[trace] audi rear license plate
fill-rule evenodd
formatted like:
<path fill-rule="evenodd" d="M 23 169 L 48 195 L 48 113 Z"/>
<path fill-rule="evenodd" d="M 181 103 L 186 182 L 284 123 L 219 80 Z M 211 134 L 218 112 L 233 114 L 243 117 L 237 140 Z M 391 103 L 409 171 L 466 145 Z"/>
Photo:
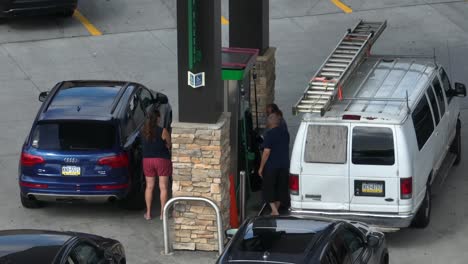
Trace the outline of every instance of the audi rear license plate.
<path fill-rule="evenodd" d="M 78 166 L 62 166 L 62 175 L 65 176 L 80 176 L 81 174 L 81 168 Z"/>
<path fill-rule="evenodd" d="M 355 196 L 371 196 L 384 197 L 385 195 L 385 182 L 383 181 L 367 181 L 355 180 Z"/>

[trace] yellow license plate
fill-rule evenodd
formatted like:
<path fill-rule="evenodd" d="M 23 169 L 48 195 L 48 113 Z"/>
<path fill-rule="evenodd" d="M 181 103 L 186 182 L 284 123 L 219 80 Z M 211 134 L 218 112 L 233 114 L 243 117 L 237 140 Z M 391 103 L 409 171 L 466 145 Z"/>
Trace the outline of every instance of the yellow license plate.
<path fill-rule="evenodd" d="M 361 188 L 363 193 L 374 194 L 382 194 L 383 192 L 383 184 L 375 183 L 362 183 L 362 188 Z"/>
<path fill-rule="evenodd" d="M 63 166 L 62 169 L 62 175 L 65 176 L 77 176 L 81 175 L 81 168 L 78 166 Z"/>

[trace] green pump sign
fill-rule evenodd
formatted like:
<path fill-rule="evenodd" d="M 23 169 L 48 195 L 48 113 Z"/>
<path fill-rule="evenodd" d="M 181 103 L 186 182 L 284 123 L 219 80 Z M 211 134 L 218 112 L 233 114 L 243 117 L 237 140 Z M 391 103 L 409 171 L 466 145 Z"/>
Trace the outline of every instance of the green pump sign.
<path fill-rule="evenodd" d="M 201 51 L 199 47 L 197 35 L 198 31 L 197 23 L 198 17 L 198 0 L 188 0 L 188 65 L 189 71 L 193 71 L 194 69 L 202 59 L 202 55 Z"/>

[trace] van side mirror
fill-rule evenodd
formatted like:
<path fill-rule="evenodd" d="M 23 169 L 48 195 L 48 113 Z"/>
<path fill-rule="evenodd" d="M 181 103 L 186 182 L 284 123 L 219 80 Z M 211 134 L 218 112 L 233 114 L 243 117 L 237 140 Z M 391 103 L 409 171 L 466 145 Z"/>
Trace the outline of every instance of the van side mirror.
<path fill-rule="evenodd" d="M 48 91 L 44 92 L 41 92 L 39 95 L 38 99 L 40 102 L 44 102 L 47 98 L 49 93 Z"/>
<path fill-rule="evenodd" d="M 369 234 L 367 237 L 367 245 L 372 248 L 376 248 L 380 243 L 380 237 L 377 235 L 373 234 Z"/>
<path fill-rule="evenodd" d="M 461 83 L 455 83 L 455 95 L 459 97 L 466 97 L 466 93 L 467 94 L 465 85 Z"/>
<path fill-rule="evenodd" d="M 229 229 L 225 231 L 225 237 L 230 240 L 233 238 L 236 233 L 237 233 L 238 229 Z"/>

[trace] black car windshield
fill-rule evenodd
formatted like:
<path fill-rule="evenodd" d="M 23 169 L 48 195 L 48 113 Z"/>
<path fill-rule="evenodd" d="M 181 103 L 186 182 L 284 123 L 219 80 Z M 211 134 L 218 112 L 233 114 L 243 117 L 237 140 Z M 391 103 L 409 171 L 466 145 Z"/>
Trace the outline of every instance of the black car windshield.
<path fill-rule="evenodd" d="M 32 147 L 45 150 L 108 150 L 114 147 L 116 140 L 116 131 L 113 125 L 104 123 L 94 122 L 60 122 L 56 123 L 42 123 L 38 124 L 34 132 L 32 142 Z"/>
<path fill-rule="evenodd" d="M 330 225 L 330 223 L 319 222 L 315 221 L 297 219 L 293 220 L 289 219 L 281 219 L 267 218 L 257 220 L 248 226 L 242 238 L 239 237 L 236 241 L 233 241 L 233 246 L 230 253 L 230 259 L 243 260 L 250 260 L 263 259 L 266 254 L 276 261 L 281 259 L 285 260 L 293 255 L 300 258 L 304 257 L 306 251 L 310 249 L 320 236 L 322 231 Z"/>

